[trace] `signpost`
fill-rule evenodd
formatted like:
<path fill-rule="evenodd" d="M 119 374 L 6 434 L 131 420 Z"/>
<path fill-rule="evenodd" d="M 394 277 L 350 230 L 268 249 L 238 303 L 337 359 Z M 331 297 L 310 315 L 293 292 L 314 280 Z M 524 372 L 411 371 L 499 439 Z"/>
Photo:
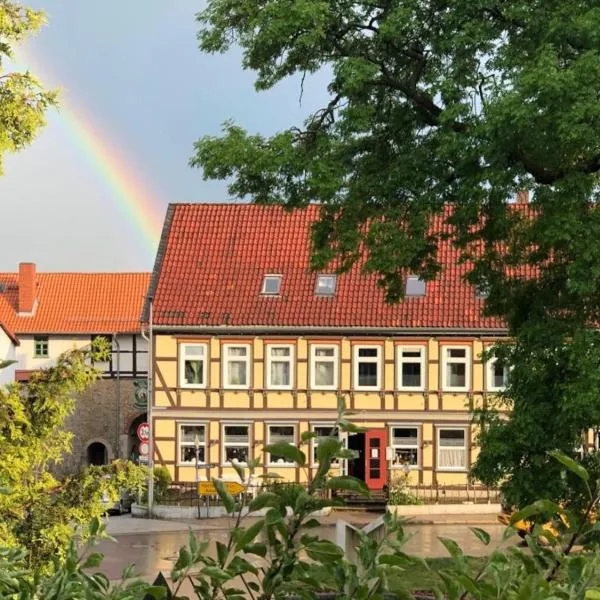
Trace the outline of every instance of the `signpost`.
<path fill-rule="evenodd" d="M 217 495 L 217 491 L 215 486 L 212 481 L 203 481 L 198 483 L 198 495 L 204 496 Z M 225 488 L 230 494 L 235 495 L 239 494 L 245 491 L 246 487 L 241 484 L 237 482 L 223 482 Z"/>
<path fill-rule="evenodd" d="M 147 422 L 143 422 L 138 425 L 137 430 L 137 436 L 141 443 L 142 442 L 148 442 L 149 438 L 149 425 Z"/>

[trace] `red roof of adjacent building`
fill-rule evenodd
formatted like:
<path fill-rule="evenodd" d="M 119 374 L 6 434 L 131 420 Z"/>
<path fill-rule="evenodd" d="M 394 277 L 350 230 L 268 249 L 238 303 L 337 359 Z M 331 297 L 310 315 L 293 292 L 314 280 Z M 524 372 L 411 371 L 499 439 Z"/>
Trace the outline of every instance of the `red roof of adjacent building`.
<path fill-rule="evenodd" d="M 0 322 L 15 335 L 26 334 L 62 334 L 79 333 L 86 334 L 122 332 L 134 332 L 140 329 L 140 316 L 150 277 L 150 273 L 35 273 L 35 309 L 31 315 L 19 315 L 18 296 L 19 273 L 0 273 Z"/>
<path fill-rule="evenodd" d="M 408 297 L 396 304 L 386 303 L 383 289 L 377 285 L 377 276 L 362 273 L 359 265 L 338 276 L 335 294 L 331 297 L 315 296 L 316 274 L 309 269 L 310 226 L 318 217 L 319 208 L 315 206 L 289 212 L 280 207 L 245 204 L 174 204 L 169 207 L 150 289 L 153 300 L 153 321 L 155 325 L 212 327 L 229 325 L 233 330 L 238 326 L 342 328 L 442 328 L 468 330 L 503 329 L 503 323 L 497 319 L 481 316 L 483 301 L 477 298 L 474 287 L 463 280 L 468 266 L 459 263 L 459 252 L 443 241 L 438 253 L 444 269 L 437 280 L 427 283 L 425 297 Z M 282 275 L 280 294 L 272 297 L 260 293 L 265 274 Z"/>

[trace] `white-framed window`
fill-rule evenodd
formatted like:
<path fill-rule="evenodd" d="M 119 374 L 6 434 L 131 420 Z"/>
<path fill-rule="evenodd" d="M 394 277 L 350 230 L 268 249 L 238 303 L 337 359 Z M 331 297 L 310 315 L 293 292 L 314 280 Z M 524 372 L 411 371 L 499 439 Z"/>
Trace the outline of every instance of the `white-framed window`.
<path fill-rule="evenodd" d="M 403 425 L 394 425 L 390 427 L 390 444 L 392 448 L 392 467 L 400 468 L 406 465 L 410 468 L 415 469 L 419 467 L 420 461 L 419 450 L 420 446 L 419 437 L 419 428 L 415 426 Z"/>
<path fill-rule="evenodd" d="M 425 389 L 425 346 L 397 346 L 397 375 L 398 389 L 421 391 Z"/>
<path fill-rule="evenodd" d="M 354 388 L 360 390 L 378 390 L 381 386 L 381 346 L 354 346 Z"/>
<path fill-rule="evenodd" d="M 207 344 L 191 343 L 183 343 L 179 345 L 180 377 L 180 386 L 187 388 L 206 388 L 207 362 Z"/>
<path fill-rule="evenodd" d="M 247 464 L 250 456 L 250 424 L 232 424 L 223 424 L 222 429 L 223 433 L 222 437 L 223 451 L 223 464 L 231 464 L 234 459 L 239 463 L 243 464 Z"/>
<path fill-rule="evenodd" d="M 296 425 L 292 424 L 267 424 L 267 438 L 268 444 L 273 444 L 283 442 L 293 445 L 296 443 Z M 270 466 L 288 466 L 296 464 L 285 457 L 269 453 L 269 457 L 268 461 Z"/>
<path fill-rule="evenodd" d="M 411 275 L 407 277 L 405 288 L 405 295 L 409 297 L 420 296 L 426 296 L 426 282 L 417 276 Z"/>
<path fill-rule="evenodd" d="M 508 366 L 504 365 L 498 358 L 490 358 L 487 362 L 487 391 L 501 391 L 506 387 L 510 370 Z"/>
<path fill-rule="evenodd" d="M 280 293 L 281 283 L 281 275 L 275 274 L 268 274 L 264 276 L 261 293 L 265 295 L 277 295 Z"/>
<path fill-rule="evenodd" d="M 336 389 L 338 380 L 338 345 L 311 345 L 311 388 L 316 389 Z"/>
<path fill-rule="evenodd" d="M 468 391 L 470 383 L 470 348 L 466 346 L 442 346 L 442 389 L 449 391 Z"/>
<path fill-rule="evenodd" d="M 320 443 L 326 439 L 332 437 L 339 438 L 339 433 L 336 427 L 331 423 L 326 424 L 322 423 L 312 425 L 312 430 L 316 436 L 312 440 L 312 462 L 313 466 L 318 466 L 317 449 Z M 331 463 L 332 468 L 339 465 L 339 459 L 333 459 Z"/>
<path fill-rule="evenodd" d="M 250 383 L 250 346 L 247 344 L 224 344 L 222 349 L 223 355 L 223 387 L 231 389 L 244 389 L 249 387 Z"/>
<path fill-rule="evenodd" d="M 467 470 L 467 440 L 468 428 L 464 427 L 439 427 L 437 430 L 437 466 L 438 470 L 456 471 L 463 471 Z"/>
<path fill-rule="evenodd" d="M 337 278 L 336 274 L 318 274 L 316 281 L 315 294 L 318 296 L 332 296 L 335 294 Z"/>
<path fill-rule="evenodd" d="M 178 457 L 178 464 L 183 465 L 196 465 L 196 443 L 197 445 L 197 454 L 198 464 L 206 464 L 206 425 L 199 423 L 178 423 L 179 432 L 178 439 L 179 440 Z"/>
<path fill-rule="evenodd" d="M 267 356 L 267 387 L 271 389 L 292 389 L 293 383 L 294 345 L 289 345 L 270 344 L 266 346 Z"/>

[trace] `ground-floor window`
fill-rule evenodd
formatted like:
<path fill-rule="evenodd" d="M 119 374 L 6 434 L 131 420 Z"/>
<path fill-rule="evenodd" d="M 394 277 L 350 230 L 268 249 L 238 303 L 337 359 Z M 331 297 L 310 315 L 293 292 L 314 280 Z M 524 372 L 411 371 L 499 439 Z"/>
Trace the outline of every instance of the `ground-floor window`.
<path fill-rule="evenodd" d="M 438 442 L 437 465 L 438 469 L 445 470 L 466 470 L 467 466 L 467 428 L 444 428 L 440 427 L 438 430 Z"/>
<path fill-rule="evenodd" d="M 326 439 L 332 437 L 338 438 L 338 433 L 337 428 L 330 424 L 321 424 L 317 425 L 313 425 L 313 432 L 315 436 L 312 440 L 312 448 L 313 464 L 314 466 L 318 465 L 317 453 L 317 449 L 320 443 Z M 339 463 L 339 459 L 333 459 L 331 465 L 336 467 Z"/>
<path fill-rule="evenodd" d="M 391 446 L 393 451 L 392 464 L 395 467 L 401 467 L 405 465 L 412 467 L 418 467 L 419 463 L 419 436 L 417 427 L 399 426 L 391 426 Z"/>
<path fill-rule="evenodd" d="M 224 459 L 224 463 L 230 463 L 234 460 L 240 463 L 247 464 L 249 459 L 250 438 L 249 433 L 250 426 L 246 424 L 242 425 L 237 424 L 223 425 L 223 437 Z"/>
<path fill-rule="evenodd" d="M 295 425 L 287 424 L 270 424 L 267 426 L 268 438 L 268 444 L 274 444 L 282 442 L 291 444 L 295 444 Z M 269 464 L 274 465 L 293 465 L 294 462 L 280 455 L 269 453 Z"/>
<path fill-rule="evenodd" d="M 206 437 L 205 433 L 206 427 L 204 424 L 185 424 L 181 423 L 179 426 L 179 464 L 186 465 L 196 465 L 196 459 L 200 465 L 206 463 Z"/>

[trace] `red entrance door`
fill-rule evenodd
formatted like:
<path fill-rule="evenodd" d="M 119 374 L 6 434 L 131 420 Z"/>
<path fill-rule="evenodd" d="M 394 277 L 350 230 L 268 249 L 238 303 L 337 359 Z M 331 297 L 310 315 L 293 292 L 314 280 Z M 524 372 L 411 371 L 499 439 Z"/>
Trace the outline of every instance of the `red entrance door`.
<path fill-rule="evenodd" d="M 365 481 L 370 490 L 381 490 L 385 485 L 387 480 L 386 449 L 386 443 L 387 437 L 385 429 L 374 429 L 366 432 L 365 439 Z"/>

